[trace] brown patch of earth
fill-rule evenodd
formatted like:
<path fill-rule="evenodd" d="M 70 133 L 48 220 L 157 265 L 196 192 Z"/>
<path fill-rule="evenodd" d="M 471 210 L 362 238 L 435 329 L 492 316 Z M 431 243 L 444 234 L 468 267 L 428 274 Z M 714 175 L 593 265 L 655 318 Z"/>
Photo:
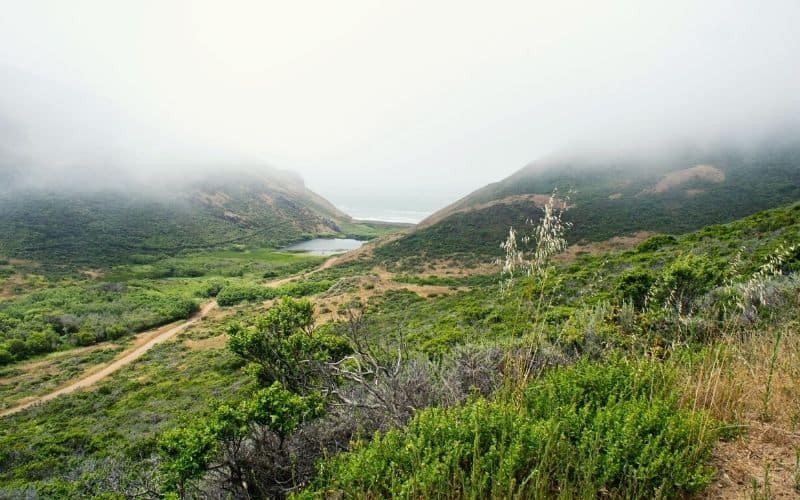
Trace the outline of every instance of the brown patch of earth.
<path fill-rule="evenodd" d="M 17 294 L 14 290 L 15 287 L 21 287 L 27 284 L 24 276 L 18 274 L 13 274 L 0 282 L 0 298 L 10 298 L 16 296 Z"/>
<path fill-rule="evenodd" d="M 95 269 L 84 269 L 80 271 L 80 273 L 92 279 L 97 279 L 101 278 L 104 274 L 101 270 Z"/>
<path fill-rule="evenodd" d="M 640 231 L 631 235 L 617 236 L 605 241 L 591 243 L 583 245 L 577 244 L 569 246 L 564 252 L 555 256 L 553 261 L 560 262 L 564 262 L 572 260 L 582 254 L 587 254 L 594 255 L 625 250 L 632 248 L 657 233 L 647 231 Z"/>
<path fill-rule="evenodd" d="M 190 339 L 184 340 L 183 344 L 190 349 L 195 350 L 218 349 L 224 348 L 227 341 L 227 335 L 223 335 L 216 336 L 203 339 Z"/>
<path fill-rule="evenodd" d="M 423 298 L 431 298 L 435 296 L 446 295 L 467 290 L 467 287 L 453 287 L 434 285 L 421 285 L 401 283 L 394 281 L 395 274 L 376 266 L 371 270 L 369 274 L 345 278 L 333 286 L 331 290 L 323 294 L 307 297 L 315 306 L 317 324 L 324 324 L 342 319 L 338 312 L 340 307 L 346 307 L 356 301 L 365 307 L 371 299 L 388 291 L 404 289 L 415 293 Z M 271 299 L 262 303 L 265 308 L 269 308 L 275 303 L 276 299 Z"/>
<path fill-rule="evenodd" d="M 757 422 L 750 426 L 746 435 L 732 441 L 718 443 L 713 453 L 712 463 L 718 470 L 718 476 L 712 483 L 699 497 L 706 498 L 732 499 L 759 498 L 800 498 L 800 450 L 800 434 L 788 431 L 762 423 Z"/>
<path fill-rule="evenodd" d="M 457 213 L 468 212 L 486 209 L 496 205 L 507 204 L 531 203 L 540 208 L 545 206 L 551 198 L 551 194 L 541 194 L 533 193 L 508 196 L 503 198 L 480 204 L 462 206 L 457 203 L 435 213 L 421 222 L 415 227 L 420 229 L 431 226 L 452 215 Z M 571 207 L 563 200 L 556 198 L 554 202 L 555 207 L 561 209 L 566 209 Z"/>
<path fill-rule="evenodd" d="M 725 181 L 726 176 L 721 170 L 711 165 L 698 165 L 689 168 L 668 173 L 664 176 L 652 187 L 644 190 L 641 194 L 658 194 L 663 193 L 687 183 L 691 181 L 696 180 L 719 184 Z"/>

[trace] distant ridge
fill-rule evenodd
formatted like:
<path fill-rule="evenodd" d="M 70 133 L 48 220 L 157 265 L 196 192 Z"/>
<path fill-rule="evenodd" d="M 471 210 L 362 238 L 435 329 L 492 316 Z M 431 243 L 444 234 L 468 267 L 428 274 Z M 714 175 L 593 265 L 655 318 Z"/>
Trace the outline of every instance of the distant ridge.
<path fill-rule="evenodd" d="M 547 158 L 527 165 L 507 178 L 483 187 L 426 218 L 411 233 L 376 250 L 381 258 L 421 256 L 448 258 L 460 255 L 495 257 L 501 253 L 499 243 L 505 238 L 509 226 L 520 228 L 529 220 L 538 220 L 543 205 L 554 190 L 569 194 L 569 209 L 565 218 L 574 224 L 568 235 L 570 243 L 587 243 L 641 231 L 685 233 L 710 224 L 727 222 L 763 210 L 800 200 L 800 142 L 777 141 L 749 149 L 730 147 L 676 149 L 650 157 L 642 154 L 566 155 Z"/>
<path fill-rule="evenodd" d="M 277 246 L 310 237 L 343 235 L 353 228 L 353 220 L 323 197 L 308 189 L 298 175 L 271 169 L 263 169 L 256 173 L 249 171 L 197 175 L 181 184 L 166 183 L 125 188 L 115 186 L 81 190 L 73 188 L 60 190 L 23 183 L 0 194 L 0 255 L 59 263 L 83 263 L 87 265 L 103 262 L 112 263 L 136 254 L 172 253 L 187 249 L 219 247 L 234 244 Z"/>

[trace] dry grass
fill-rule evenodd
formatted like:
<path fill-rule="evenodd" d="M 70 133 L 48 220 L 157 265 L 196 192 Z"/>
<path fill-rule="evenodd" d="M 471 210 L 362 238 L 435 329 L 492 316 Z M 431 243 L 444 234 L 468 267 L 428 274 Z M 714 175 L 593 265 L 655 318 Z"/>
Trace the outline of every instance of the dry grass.
<path fill-rule="evenodd" d="M 708 410 L 717 419 L 737 425 L 738 437 L 728 441 L 720 442 L 715 452 L 713 462 L 719 471 L 718 478 L 706 492 L 711 498 L 748 498 L 759 495 L 769 498 L 799 498 L 797 456 L 800 444 L 800 327 L 795 322 L 762 332 L 751 332 L 741 337 L 732 336 L 713 350 L 707 351 L 698 364 L 688 370 L 683 385 L 684 405 Z"/>
<path fill-rule="evenodd" d="M 183 344 L 190 349 L 195 350 L 221 349 L 225 347 L 227 340 L 227 334 L 222 334 L 217 336 L 200 339 L 187 339 L 183 341 Z"/>
<path fill-rule="evenodd" d="M 642 194 L 654 193 L 655 194 L 664 193 L 674 188 L 678 187 L 695 180 L 718 184 L 725 181 L 725 174 L 717 168 L 711 165 L 697 165 L 694 167 L 668 173 L 659 180 L 655 185 L 648 189 L 644 190 Z"/>
<path fill-rule="evenodd" d="M 80 270 L 80 273 L 91 279 L 96 280 L 102 278 L 105 274 L 102 270 L 98 269 L 87 268 Z"/>
<path fill-rule="evenodd" d="M 502 267 L 500 263 L 495 259 L 491 259 L 471 265 L 467 268 L 463 263 L 453 259 L 428 259 L 425 263 L 423 271 L 417 274 L 430 273 L 439 277 L 452 278 L 460 278 L 472 276 L 495 274 L 501 271 Z"/>
<path fill-rule="evenodd" d="M 629 235 L 616 236 L 607 240 L 585 244 L 586 245 L 577 244 L 571 245 L 563 252 L 553 257 L 554 262 L 568 262 L 583 254 L 596 255 L 621 251 L 633 248 L 656 233 L 649 231 L 639 231 Z"/>

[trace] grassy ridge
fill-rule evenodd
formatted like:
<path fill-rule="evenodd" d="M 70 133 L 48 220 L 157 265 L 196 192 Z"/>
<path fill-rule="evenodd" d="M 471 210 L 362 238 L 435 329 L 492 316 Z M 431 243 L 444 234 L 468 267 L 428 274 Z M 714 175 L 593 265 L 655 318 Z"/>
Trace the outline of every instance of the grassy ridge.
<path fill-rule="evenodd" d="M 54 192 L 42 190 L 0 190 L 0 255 L 34 260 L 49 268 L 101 267 L 128 262 L 131 255 L 163 257 L 193 250 L 223 249 L 237 245 L 277 248 L 289 243 L 317 236 L 351 236 L 370 238 L 398 229 L 393 225 L 354 221 L 297 181 L 291 182 L 277 178 L 262 178 L 244 174 L 237 177 L 213 178 L 206 181 L 173 186 L 168 193 L 163 186 L 143 186 L 140 191 Z"/>
<path fill-rule="evenodd" d="M 600 241 L 641 230 L 678 234 L 695 230 L 707 225 L 728 222 L 759 211 L 800 200 L 800 149 L 790 147 L 745 154 L 722 153 L 690 155 L 656 169 L 621 160 L 616 163 L 587 166 L 578 161 L 531 166 L 504 180 L 477 191 L 460 202 L 460 206 L 468 207 L 521 194 L 549 194 L 556 189 L 563 193 L 569 193 L 573 208 L 567 211 L 565 219 L 574 225 L 568 236 L 570 243 Z M 453 214 L 439 222 L 377 249 L 376 254 L 386 260 L 423 255 L 434 257 L 488 258 L 500 256 L 499 242 L 504 239 L 509 227 L 523 228 L 528 220 L 538 221 L 542 213 L 532 202 L 510 202 Z M 700 163 L 716 165 L 726 175 L 723 183 L 706 182 L 695 179 L 661 193 L 646 192 L 668 171 L 680 169 Z M 695 189 L 698 194 L 690 195 L 686 191 Z"/>

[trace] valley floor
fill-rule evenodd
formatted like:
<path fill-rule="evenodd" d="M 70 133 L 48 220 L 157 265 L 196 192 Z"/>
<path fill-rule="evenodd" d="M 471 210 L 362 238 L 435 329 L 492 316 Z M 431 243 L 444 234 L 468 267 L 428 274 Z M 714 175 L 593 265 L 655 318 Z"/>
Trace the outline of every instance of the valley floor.
<path fill-rule="evenodd" d="M 142 333 L 136 336 L 132 348 L 124 351 L 117 357 L 107 364 L 92 367 L 76 379 L 72 380 L 66 385 L 56 390 L 40 396 L 35 396 L 23 399 L 13 406 L 0 412 L 0 417 L 8 416 L 22 411 L 32 406 L 42 404 L 52 400 L 57 397 L 90 387 L 106 378 L 121 368 L 137 360 L 155 345 L 167 341 L 190 326 L 207 317 L 217 306 L 216 301 L 210 301 L 201 307 L 199 311 L 186 321 L 175 324 L 170 324 L 152 331 Z M 20 367 L 23 371 L 30 372 L 33 368 L 29 365 Z M 102 349 L 106 346 L 99 345 L 95 347 Z"/>
<path fill-rule="evenodd" d="M 0 496 L 83 497 L 102 494 L 153 497 L 172 491 L 200 496 L 236 491 L 222 471 L 239 461 L 264 472 L 242 443 L 255 443 L 277 461 L 296 463 L 303 482 L 280 493 L 301 498 L 337 494 L 357 496 L 500 496 L 499 491 L 568 493 L 572 487 L 604 489 L 609 497 L 650 496 L 712 498 L 796 498 L 800 493 L 800 255 L 792 245 L 800 241 L 800 208 L 795 205 L 677 238 L 642 233 L 584 247 L 572 247 L 549 262 L 546 275 L 520 273 L 504 292 L 499 292 L 499 265 L 488 262 L 426 261 L 408 266 L 376 257 L 370 244 L 348 255 L 320 260 L 256 249 L 193 254 L 158 262 L 134 263 L 77 277 L 39 275 L 32 263 L 17 263 L 0 308 L 0 342 L 16 357 L 0 368 Z M 303 407 L 322 389 L 282 394 L 238 342 L 259 339 L 273 312 L 306 300 L 314 307 L 314 321 L 275 352 L 302 345 L 310 338 L 333 343 L 314 356 L 342 351 L 351 365 L 331 357 L 319 366 L 335 366 L 337 384 L 349 376 L 355 385 L 335 386 L 358 406 Z M 297 422 L 272 410 L 273 419 L 239 422 L 233 431 L 220 421 L 270 398 L 305 411 Z M 529 474 L 526 457 L 543 455 L 552 460 L 537 481 L 500 483 L 501 473 Z M 623 464 L 573 454 L 588 436 L 606 444 Z M 296 447 L 305 442 L 324 443 L 333 452 L 298 462 Z M 538 441 L 550 425 L 565 430 L 559 441 Z M 372 366 L 367 385 L 360 385 L 353 366 Z M 648 373 L 653 387 L 644 391 L 633 374 Z M 353 319 L 363 320 L 363 337 L 350 337 Z M 175 450 L 193 451 L 187 443 L 204 444 L 195 454 L 174 456 Z M 601 384 L 592 377 L 614 372 L 622 374 Z M 598 460 L 597 469 L 583 468 L 578 459 Z M 296 426 L 273 432 L 274 419 Z M 50 352 L 36 348 L 38 338 L 48 339 Z M 168 448 L 163 436 L 172 436 L 181 446 Z M 500 453 L 492 450 L 528 449 L 528 454 Z M 389 394 L 401 399 L 386 405 L 377 404 Z M 487 468 L 485 482 L 470 464 Z M 196 434 L 199 423 L 218 435 Z M 420 475 L 435 470 L 446 471 L 442 477 Z M 608 389 L 613 398 L 592 399 Z M 646 456 L 655 445 L 663 453 Z M 343 433 L 349 424 L 362 430 Z M 648 464 L 672 464 L 649 470 Z"/>

